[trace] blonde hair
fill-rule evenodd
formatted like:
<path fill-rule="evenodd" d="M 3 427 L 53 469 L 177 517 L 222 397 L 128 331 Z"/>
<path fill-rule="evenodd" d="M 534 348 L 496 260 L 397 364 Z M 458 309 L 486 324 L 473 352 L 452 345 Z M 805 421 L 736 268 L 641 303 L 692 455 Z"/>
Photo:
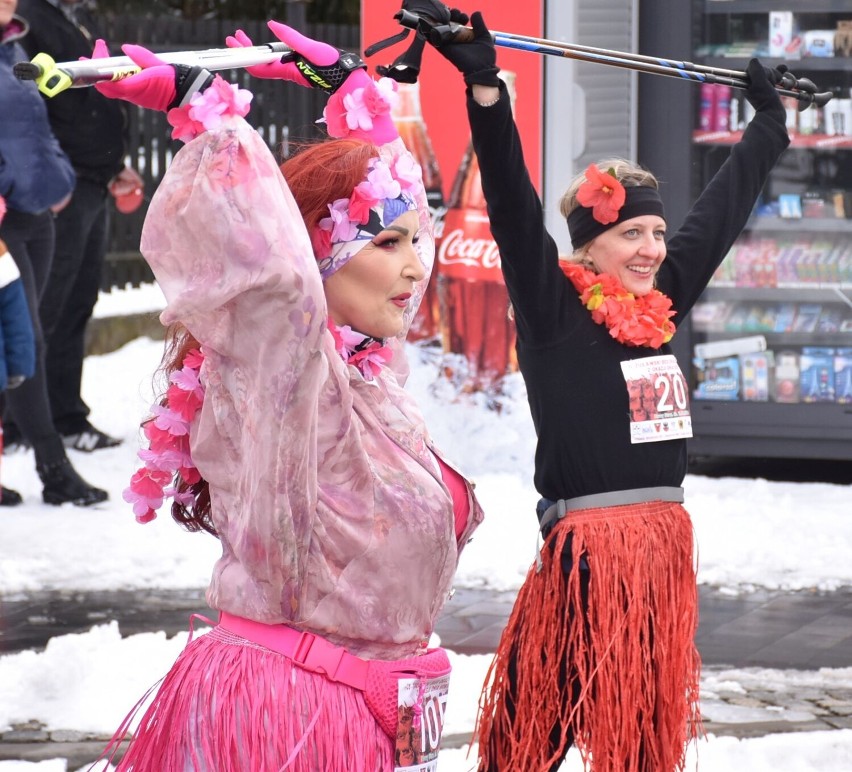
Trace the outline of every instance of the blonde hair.
<path fill-rule="evenodd" d="M 659 183 L 654 174 L 646 169 L 623 158 L 616 157 L 599 160 L 595 165 L 598 169 L 605 172 L 611 169 L 616 179 L 626 187 L 643 186 L 659 190 Z M 559 200 L 559 212 L 566 218 L 581 205 L 577 202 L 577 191 L 586 180 L 584 171 L 575 176 Z M 573 252 L 567 259 L 572 262 L 582 262 L 588 243 Z"/>

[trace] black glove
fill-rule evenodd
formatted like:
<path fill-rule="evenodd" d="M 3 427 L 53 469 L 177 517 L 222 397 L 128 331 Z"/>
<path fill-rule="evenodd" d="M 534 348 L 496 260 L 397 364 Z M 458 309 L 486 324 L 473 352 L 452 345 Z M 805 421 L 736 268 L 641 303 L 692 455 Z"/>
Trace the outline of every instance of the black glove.
<path fill-rule="evenodd" d="M 500 80 L 498 76 L 499 69 L 496 64 L 496 51 L 492 37 L 486 26 L 481 13 L 477 11 L 472 14 L 470 19 L 474 34 L 474 41 L 461 43 L 457 42 L 447 42 L 435 48 L 464 75 L 464 80 L 467 85 L 499 86 Z"/>
<path fill-rule="evenodd" d="M 764 112 L 782 124 L 786 125 L 786 112 L 775 85 L 781 82 L 783 75 L 787 70 L 786 65 L 780 65 L 776 68 L 764 67 L 757 58 L 752 58 L 749 63 L 746 72 L 749 84 L 745 91 L 745 96 L 748 101 L 757 112 Z"/>

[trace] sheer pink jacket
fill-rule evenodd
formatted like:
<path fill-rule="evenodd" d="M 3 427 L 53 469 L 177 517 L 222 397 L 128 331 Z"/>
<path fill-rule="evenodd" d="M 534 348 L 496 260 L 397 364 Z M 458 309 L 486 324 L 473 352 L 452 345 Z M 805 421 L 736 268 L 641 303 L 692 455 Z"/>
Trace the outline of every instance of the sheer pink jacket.
<path fill-rule="evenodd" d="M 223 547 L 206 597 L 211 607 L 262 622 L 285 623 L 314 632 L 367 657 L 392 659 L 412 654 L 428 637 L 450 590 L 460 551 L 483 516 L 469 483 L 470 518 L 457 545 L 452 502 L 433 455 L 435 451 L 417 405 L 402 387 L 407 368 L 401 338 L 394 341 L 394 362 L 369 383 L 336 352 L 328 328 L 324 292 L 303 220 L 272 156 L 260 136 L 240 118 L 232 118 L 227 128 L 202 134 L 178 152 L 152 200 L 142 234 L 142 251 L 167 299 L 162 324 L 183 323 L 201 343 L 206 357 L 202 373 L 207 395 L 191 432 L 192 457 L 210 487 L 213 517 Z M 422 258 L 430 271 L 435 247 L 424 196 L 420 206 Z M 384 158 L 405 150 L 400 139 L 381 148 Z M 416 294 L 419 303 L 425 280 Z"/>

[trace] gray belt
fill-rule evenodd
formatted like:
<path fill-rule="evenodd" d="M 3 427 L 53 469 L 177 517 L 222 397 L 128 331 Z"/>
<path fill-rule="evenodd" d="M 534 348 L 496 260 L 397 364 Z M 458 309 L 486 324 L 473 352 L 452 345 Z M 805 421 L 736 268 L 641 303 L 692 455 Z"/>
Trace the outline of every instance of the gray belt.
<path fill-rule="evenodd" d="M 682 487 L 658 486 L 654 487 L 614 491 L 588 495 L 567 499 L 560 499 L 550 505 L 544 512 L 540 521 L 540 530 L 565 517 L 568 512 L 586 509 L 617 506 L 659 501 L 683 503 L 684 499 Z"/>

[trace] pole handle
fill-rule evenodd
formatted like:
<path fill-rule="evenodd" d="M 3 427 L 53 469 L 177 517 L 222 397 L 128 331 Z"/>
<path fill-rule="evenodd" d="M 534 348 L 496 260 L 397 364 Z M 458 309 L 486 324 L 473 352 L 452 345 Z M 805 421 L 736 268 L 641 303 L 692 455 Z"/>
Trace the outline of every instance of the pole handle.
<path fill-rule="evenodd" d="M 14 73 L 20 80 L 32 80 L 36 82 L 40 92 L 51 98 L 69 88 L 91 86 L 98 82 L 119 80 L 138 73 L 140 69 L 130 57 L 120 56 L 57 63 L 47 53 L 39 53 L 29 62 L 16 63 L 13 68 Z M 212 71 L 253 66 L 294 57 L 295 53 L 281 41 L 247 47 L 157 53 L 158 57 L 167 64 L 182 64 L 200 66 Z"/>

